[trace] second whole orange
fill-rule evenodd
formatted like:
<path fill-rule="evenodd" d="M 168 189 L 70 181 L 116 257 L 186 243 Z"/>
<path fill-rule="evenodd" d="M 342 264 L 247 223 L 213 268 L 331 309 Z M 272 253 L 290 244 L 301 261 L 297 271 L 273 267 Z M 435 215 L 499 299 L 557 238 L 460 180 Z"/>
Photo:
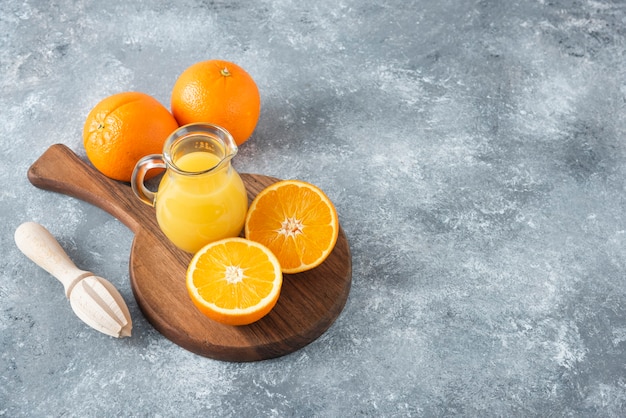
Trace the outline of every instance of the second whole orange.
<path fill-rule="evenodd" d="M 229 131 L 239 146 L 248 140 L 256 127 L 260 114 L 261 103 L 259 90 L 253 78 L 242 68 L 236 64 L 222 60 L 207 60 L 191 65 L 178 77 L 172 90 L 171 103 L 172 113 L 181 126 L 191 123 L 206 122 L 218 125 Z"/>
<path fill-rule="evenodd" d="M 126 182 L 130 181 L 134 167 L 138 160 L 147 155 L 161 153 L 164 143 L 168 136 L 179 127 L 173 115 L 161 103 L 151 96 L 140 92 L 123 92 L 108 97 L 102 100 L 91 110 L 86 119 L 83 130 L 83 142 L 87 157 L 98 171 L 113 179 Z"/>

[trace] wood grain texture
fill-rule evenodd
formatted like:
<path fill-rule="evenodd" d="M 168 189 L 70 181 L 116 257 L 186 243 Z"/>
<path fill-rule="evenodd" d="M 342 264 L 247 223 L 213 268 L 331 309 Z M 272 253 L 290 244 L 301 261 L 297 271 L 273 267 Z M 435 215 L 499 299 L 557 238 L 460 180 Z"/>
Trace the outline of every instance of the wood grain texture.
<path fill-rule="evenodd" d="M 202 315 L 192 304 L 185 286 L 185 273 L 192 255 L 176 248 L 161 232 L 157 225 L 154 208 L 140 202 L 127 184 L 109 179 L 84 162 L 66 146 L 57 144 L 50 147 L 29 169 L 27 178 L 37 187 L 72 196 L 92 204 L 108 212 L 129 227 L 135 234 L 130 253 L 129 266 L 131 285 L 136 301 L 148 321 L 168 339 L 188 350 L 206 357 L 229 361 L 254 361 L 278 357 L 298 350 L 316 339 L 328 329 L 342 311 L 350 291 L 352 271 L 350 250 L 344 231 L 340 228 L 338 241 L 333 251 L 323 264 L 307 272 L 285 276 L 278 304 L 266 317 L 250 325 L 237 327 L 219 324 Z M 258 192 L 279 179 L 261 175 L 241 173 L 251 200 Z"/>

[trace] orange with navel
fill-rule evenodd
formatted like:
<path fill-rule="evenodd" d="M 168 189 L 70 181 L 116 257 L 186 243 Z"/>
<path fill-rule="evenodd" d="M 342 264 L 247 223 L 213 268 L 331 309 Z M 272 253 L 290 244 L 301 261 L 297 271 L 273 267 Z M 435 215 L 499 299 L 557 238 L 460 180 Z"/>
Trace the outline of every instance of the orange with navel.
<path fill-rule="evenodd" d="M 151 96 L 138 92 L 123 92 L 108 97 L 99 102 L 90 112 L 86 119 L 83 130 L 83 142 L 87 157 L 98 171 L 110 178 L 126 182 L 130 181 L 134 167 L 138 160 L 149 154 L 161 153 L 165 141 L 170 134 L 178 128 L 178 124 L 172 114 L 159 102 Z M 154 171 L 151 175 L 155 175 L 158 171 Z"/>
<path fill-rule="evenodd" d="M 248 140 L 255 128 L 259 119 L 261 102 L 258 88 L 252 77 L 242 68 L 234 63 L 222 60 L 209 60 L 196 63 L 187 68 L 177 79 L 173 88 L 171 98 L 171 107 L 173 115 L 181 126 L 191 123 L 206 122 L 218 125 L 230 132 L 238 146 Z"/>

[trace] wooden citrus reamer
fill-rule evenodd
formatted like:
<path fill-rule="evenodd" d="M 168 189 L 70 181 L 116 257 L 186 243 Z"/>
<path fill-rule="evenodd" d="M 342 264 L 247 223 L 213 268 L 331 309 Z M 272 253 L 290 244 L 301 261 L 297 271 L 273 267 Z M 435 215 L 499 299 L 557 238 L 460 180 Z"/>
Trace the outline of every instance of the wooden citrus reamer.
<path fill-rule="evenodd" d="M 18 247 L 26 256 L 56 278 L 63 284 L 66 296 L 70 301 L 72 308 L 78 317 L 91 327 L 105 334 L 115 337 L 131 336 L 132 322 L 126 303 L 118 291 L 109 281 L 90 272 L 78 269 L 57 241 L 48 230 L 41 225 L 34 222 L 25 222 L 18 227 L 15 232 L 15 241 Z"/>

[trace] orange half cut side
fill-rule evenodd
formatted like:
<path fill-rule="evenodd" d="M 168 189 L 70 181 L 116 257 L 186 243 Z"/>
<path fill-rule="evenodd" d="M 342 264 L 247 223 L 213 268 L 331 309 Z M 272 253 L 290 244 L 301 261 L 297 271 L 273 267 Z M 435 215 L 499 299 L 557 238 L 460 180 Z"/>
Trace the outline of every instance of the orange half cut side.
<path fill-rule="evenodd" d="M 193 303 L 204 315 L 216 321 L 229 325 L 246 325 L 261 319 L 273 309 L 279 297 L 283 279 L 279 262 L 272 252 L 264 246 L 256 242 L 237 237 L 228 238 L 208 244 L 196 253 L 189 264 L 186 275 L 186 286 Z"/>
<path fill-rule="evenodd" d="M 244 229 L 246 238 L 260 243 L 269 248 L 276 256 L 280 263 L 283 273 L 297 273 L 309 270 L 318 266 L 330 255 L 337 241 L 339 229 L 338 215 L 333 204 L 326 194 L 316 186 L 300 180 L 283 180 L 269 186 L 260 192 L 252 202 L 248 211 Z"/>

